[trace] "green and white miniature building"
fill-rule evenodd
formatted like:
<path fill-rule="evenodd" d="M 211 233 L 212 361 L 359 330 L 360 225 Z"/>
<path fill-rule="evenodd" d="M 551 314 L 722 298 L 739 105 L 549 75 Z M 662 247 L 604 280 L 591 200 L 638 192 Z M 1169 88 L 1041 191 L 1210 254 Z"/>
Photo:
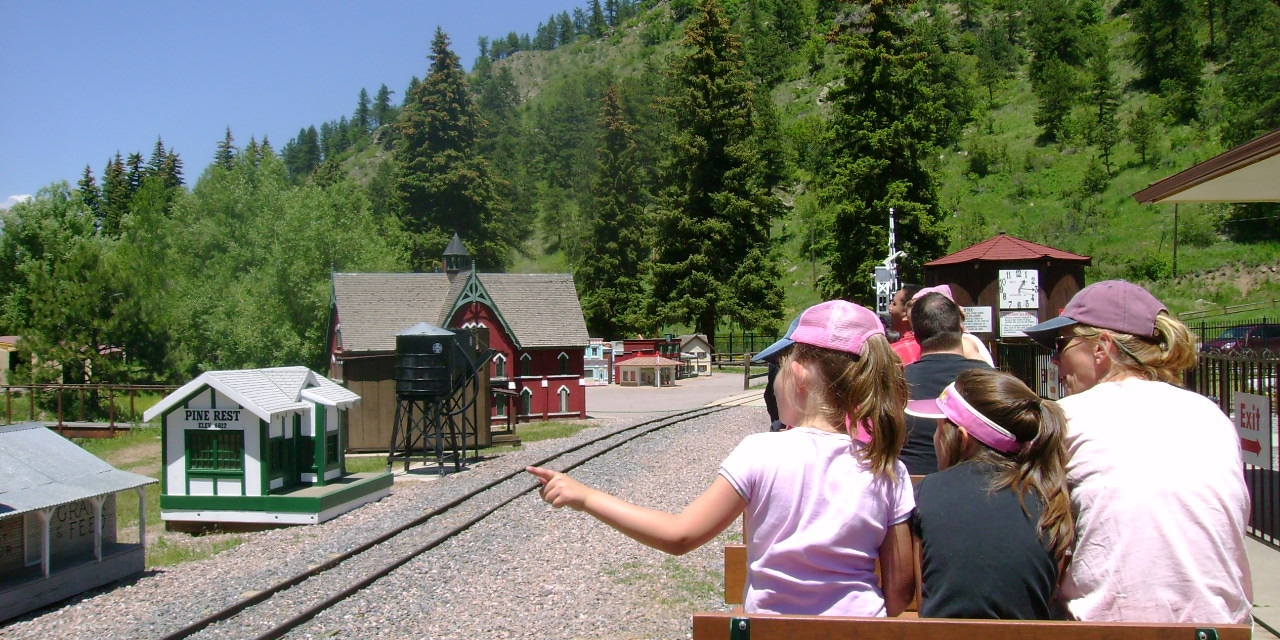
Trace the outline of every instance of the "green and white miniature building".
<path fill-rule="evenodd" d="M 302 366 L 206 372 L 177 390 L 144 413 L 145 421 L 161 417 L 163 470 L 161 477 L 161 516 L 172 530 L 226 523 L 269 526 L 320 523 L 389 494 L 393 478 L 386 472 L 348 474 L 345 469 L 346 411 L 361 398 L 331 380 Z"/>

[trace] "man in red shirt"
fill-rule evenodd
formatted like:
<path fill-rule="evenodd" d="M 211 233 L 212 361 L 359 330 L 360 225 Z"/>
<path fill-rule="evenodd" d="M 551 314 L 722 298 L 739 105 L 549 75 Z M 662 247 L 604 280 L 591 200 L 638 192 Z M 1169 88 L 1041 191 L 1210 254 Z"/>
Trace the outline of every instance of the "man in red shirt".
<path fill-rule="evenodd" d="M 891 344 L 892 349 L 898 354 L 904 365 L 912 364 L 921 357 L 921 349 L 912 330 L 908 311 L 911 298 L 922 288 L 920 285 L 906 284 L 895 294 L 888 307 L 891 324 L 891 329 L 899 333 L 900 338 Z"/>

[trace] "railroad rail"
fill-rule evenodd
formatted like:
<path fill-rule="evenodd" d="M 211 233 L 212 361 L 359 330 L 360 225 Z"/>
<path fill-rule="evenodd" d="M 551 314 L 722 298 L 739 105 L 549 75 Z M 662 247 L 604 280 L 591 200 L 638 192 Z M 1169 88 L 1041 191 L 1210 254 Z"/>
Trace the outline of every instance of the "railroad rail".
<path fill-rule="evenodd" d="M 238 601 L 162 636 L 162 640 L 179 640 L 196 636 L 207 629 L 211 636 L 275 640 L 302 626 L 328 608 L 359 593 L 395 570 L 455 537 L 510 503 L 537 490 L 540 484 L 525 473 L 522 466 L 347 551 L 330 556 L 326 561 L 261 590 L 244 594 Z M 690 410 L 623 427 L 566 448 L 533 463 L 567 472 L 640 438 L 675 425 L 748 403 L 750 397 L 717 405 Z M 253 620 L 272 620 L 264 625 Z"/>

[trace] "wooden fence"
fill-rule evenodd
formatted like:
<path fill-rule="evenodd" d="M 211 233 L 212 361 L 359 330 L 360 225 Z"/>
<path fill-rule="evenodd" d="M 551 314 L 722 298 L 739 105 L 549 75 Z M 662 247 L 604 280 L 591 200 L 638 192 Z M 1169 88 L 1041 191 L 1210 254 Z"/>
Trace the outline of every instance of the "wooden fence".
<path fill-rule="evenodd" d="M 7 425 L 23 421 L 40 421 L 58 428 L 80 425 L 107 427 L 112 430 L 122 426 L 132 426 L 140 422 L 142 411 L 137 408 L 137 396 L 141 393 L 168 394 L 179 387 L 174 385 L 49 384 L 29 384 L 25 385 L 0 385 L 4 401 L 2 417 Z M 117 406 L 117 400 L 121 400 L 124 406 Z"/>

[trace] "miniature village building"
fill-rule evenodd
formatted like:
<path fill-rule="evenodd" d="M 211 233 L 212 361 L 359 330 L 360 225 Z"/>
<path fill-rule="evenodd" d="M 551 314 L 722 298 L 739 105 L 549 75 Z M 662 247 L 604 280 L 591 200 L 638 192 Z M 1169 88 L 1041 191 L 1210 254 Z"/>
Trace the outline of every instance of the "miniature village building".
<path fill-rule="evenodd" d="M 712 355 L 714 351 L 705 334 L 687 334 L 678 337 L 680 344 L 679 351 L 682 364 L 680 377 L 707 376 L 712 375 Z"/>
<path fill-rule="evenodd" d="M 0 622 L 16 616 L 143 571 L 145 543 L 145 487 L 157 480 L 117 469 L 40 424 L 24 423 L 0 427 Z M 125 501 L 135 501 L 138 517 L 136 543 L 117 530 L 118 495 L 123 492 Z"/>
<path fill-rule="evenodd" d="M 361 397 L 305 367 L 294 367 L 206 372 L 170 394 L 143 414 L 146 421 L 160 417 L 162 450 L 161 515 L 170 529 L 197 530 L 216 525 L 220 528 L 258 528 L 279 525 L 317 524 L 390 494 L 391 474 L 380 472 L 347 474 L 345 466 L 346 413 Z"/>
<path fill-rule="evenodd" d="M 350 414 L 349 451 L 387 451 L 392 435 L 396 411 L 395 368 L 396 334 L 423 322 L 452 331 L 476 330 L 477 343 L 492 351 L 474 402 L 466 403 L 483 418 L 476 423 L 502 428 L 513 418 L 521 422 L 554 419 L 586 418 L 584 358 L 590 339 L 571 274 L 530 274 L 484 273 L 463 269 L 465 251 L 456 235 L 444 257 L 443 273 L 335 273 L 333 277 L 333 303 L 330 333 L 330 376 L 365 398 L 360 406 Z M 485 445 L 488 433 L 479 435 Z"/>

